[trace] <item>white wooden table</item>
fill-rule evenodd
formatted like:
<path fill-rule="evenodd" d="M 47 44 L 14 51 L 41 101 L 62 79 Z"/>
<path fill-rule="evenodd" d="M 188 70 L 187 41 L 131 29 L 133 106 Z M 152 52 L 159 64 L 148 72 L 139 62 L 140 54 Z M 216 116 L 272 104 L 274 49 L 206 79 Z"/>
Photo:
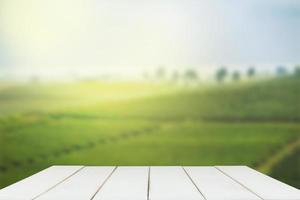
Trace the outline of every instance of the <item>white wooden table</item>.
<path fill-rule="evenodd" d="M 0 191 L 0 200 L 30 200 L 34 199 L 41 200 L 144 200 L 238 200 L 300 200 L 300 190 L 294 188 L 245 166 L 227 166 L 205 167 L 182 167 L 178 166 L 166 167 L 110 167 L 58 166 L 53 166 L 5 188 Z"/>

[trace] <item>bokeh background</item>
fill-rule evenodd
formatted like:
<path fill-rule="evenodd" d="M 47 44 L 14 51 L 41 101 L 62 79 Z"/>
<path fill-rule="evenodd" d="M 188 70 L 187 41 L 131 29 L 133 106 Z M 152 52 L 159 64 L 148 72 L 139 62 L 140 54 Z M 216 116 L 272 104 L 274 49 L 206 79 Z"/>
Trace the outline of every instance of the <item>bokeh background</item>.
<path fill-rule="evenodd" d="M 300 7 L 300 2 L 296 0 L 258 0 L 246 1 L 230 0 L 226 1 L 216 0 L 208 1 L 200 0 L 40 0 L 0 0 L 0 189 L 51 165 L 59 164 L 86 165 L 247 165 L 300 189 Z"/>

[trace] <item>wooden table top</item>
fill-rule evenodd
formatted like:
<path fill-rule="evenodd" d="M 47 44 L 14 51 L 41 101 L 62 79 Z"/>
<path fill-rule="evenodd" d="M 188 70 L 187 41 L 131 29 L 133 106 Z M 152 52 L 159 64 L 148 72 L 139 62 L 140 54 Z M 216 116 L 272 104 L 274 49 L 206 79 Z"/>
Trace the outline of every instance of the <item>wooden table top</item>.
<path fill-rule="evenodd" d="M 254 170 L 246 166 L 195 166 L 191 167 L 173 166 L 155 166 L 151 167 L 145 166 L 128 166 L 124 167 L 108 166 L 52 166 L 38 173 L 0 190 L 0 200 L 30 200 L 34 199 L 41 200 L 145 200 L 262 200 L 300 200 L 300 190 L 292 187 Z"/>

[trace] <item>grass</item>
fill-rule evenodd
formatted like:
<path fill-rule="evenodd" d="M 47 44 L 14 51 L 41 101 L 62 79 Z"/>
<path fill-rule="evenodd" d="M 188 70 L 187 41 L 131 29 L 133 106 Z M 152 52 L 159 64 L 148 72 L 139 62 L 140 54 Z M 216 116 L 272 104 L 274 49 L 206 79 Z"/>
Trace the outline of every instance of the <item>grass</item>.
<path fill-rule="evenodd" d="M 299 168 L 300 164 L 300 157 L 299 159 L 300 151 L 300 147 L 293 152 L 289 155 L 273 168 L 270 174 L 272 176 L 275 178 L 280 179 L 285 182 L 287 182 L 294 186 L 298 188 L 300 188 L 300 180 L 299 182 L 300 172 Z M 291 168 L 290 166 L 297 166 Z"/>
<path fill-rule="evenodd" d="M 92 82 L 70 83 L 43 83 L 33 84 L 1 83 L 0 89 L 0 187 L 3 187 L 53 164 L 112 165 L 245 165 L 256 167 L 272 156 L 275 150 L 285 147 L 290 140 L 300 135 L 300 93 L 300 79 L 289 77 L 265 81 L 220 85 L 201 85 L 197 87 L 189 88 L 166 84 L 140 83 L 106 83 Z M 294 152 L 290 152 L 291 158 L 286 158 L 289 162 L 279 162 L 267 172 L 279 179 L 298 187 L 299 175 Z M 288 176 L 284 171 L 287 166 L 291 170 Z"/>
<path fill-rule="evenodd" d="M 240 125 L 229 125 L 225 123 L 204 123 L 186 122 L 181 124 L 175 123 L 169 123 L 164 125 L 161 129 L 150 134 L 134 137 L 108 145 L 100 145 L 93 149 L 74 153 L 73 156 L 62 157 L 61 159 L 70 163 L 76 162 L 78 160 L 89 163 L 97 164 L 101 163 L 105 165 L 199 165 L 237 164 L 253 165 L 254 160 L 270 155 L 269 149 L 283 145 L 287 138 L 293 136 L 295 131 L 300 129 L 294 125 L 284 127 L 284 125 L 278 125 L 275 127 L 269 124 L 265 124 L 258 126 L 254 124 Z M 102 154 L 98 159 L 93 156 L 99 152 L 108 152 L 111 150 L 110 156 L 102 158 Z M 282 131 L 290 130 L 286 135 Z M 270 134 L 274 135 L 270 140 Z M 238 153 L 235 149 L 239 149 Z"/>

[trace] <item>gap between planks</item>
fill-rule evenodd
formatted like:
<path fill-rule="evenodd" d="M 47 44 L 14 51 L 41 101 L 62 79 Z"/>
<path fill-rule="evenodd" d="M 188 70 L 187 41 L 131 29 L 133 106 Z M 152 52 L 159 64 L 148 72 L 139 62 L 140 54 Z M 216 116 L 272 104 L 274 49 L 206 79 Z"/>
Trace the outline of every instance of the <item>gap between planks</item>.
<path fill-rule="evenodd" d="M 150 200 L 150 178 L 151 168 L 149 165 L 148 170 L 148 180 L 147 193 L 147 200 Z"/>
<path fill-rule="evenodd" d="M 86 167 L 84 166 L 83 166 L 77 170 L 73 173 L 62 180 L 56 184 L 40 194 L 33 198 L 32 200 L 34 200 L 45 194 L 59 185 L 71 177 L 76 174 L 84 168 Z"/>
<path fill-rule="evenodd" d="M 262 200 L 264 200 L 262 197 L 257 194 L 252 190 L 243 184 L 239 181 L 235 179 L 228 174 L 226 173 L 216 166 L 213 167 L 215 168 L 221 172 L 223 174 L 234 181 L 240 185 L 253 194 Z"/>
<path fill-rule="evenodd" d="M 113 174 L 116 170 L 118 168 L 116 165 L 113 170 L 105 180 L 100 186 L 92 197 L 91 200 L 93 200 L 98 193 L 105 184 Z"/>
<path fill-rule="evenodd" d="M 189 179 L 193 184 L 202 196 L 205 200 L 207 200 L 207 198 L 205 196 L 198 187 L 192 178 L 188 173 L 184 167 L 182 165 L 182 168 L 187 176 L 188 176 Z"/>

